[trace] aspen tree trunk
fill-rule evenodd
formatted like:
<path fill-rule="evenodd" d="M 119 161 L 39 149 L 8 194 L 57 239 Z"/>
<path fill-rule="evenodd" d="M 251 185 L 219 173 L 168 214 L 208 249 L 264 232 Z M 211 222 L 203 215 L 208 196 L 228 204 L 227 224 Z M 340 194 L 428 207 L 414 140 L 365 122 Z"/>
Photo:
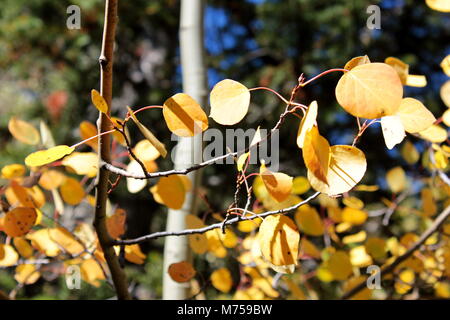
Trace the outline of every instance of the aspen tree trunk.
<path fill-rule="evenodd" d="M 183 92 L 194 98 L 203 108 L 207 101 L 206 69 L 204 64 L 203 23 L 204 0 L 181 0 L 180 27 L 179 32 L 182 72 Z M 174 282 L 167 273 L 168 267 L 172 263 L 190 259 L 190 250 L 187 236 L 167 237 L 165 241 L 164 258 L 163 291 L 163 299 L 187 299 L 190 295 L 190 288 L 189 283 L 182 284 Z M 183 206 L 180 210 L 169 210 L 168 215 L 166 230 L 171 231 L 186 229 L 185 218 L 186 214 L 196 214 L 197 200 L 196 192 L 200 182 L 200 170 L 187 174 L 192 184 L 192 189 L 186 196 Z M 174 164 L 176 169 L 183 169 L 201 161 L 202 155 L 202 148 L 201 133 L 192 138 L 182 138 L 178 140 Z"/>

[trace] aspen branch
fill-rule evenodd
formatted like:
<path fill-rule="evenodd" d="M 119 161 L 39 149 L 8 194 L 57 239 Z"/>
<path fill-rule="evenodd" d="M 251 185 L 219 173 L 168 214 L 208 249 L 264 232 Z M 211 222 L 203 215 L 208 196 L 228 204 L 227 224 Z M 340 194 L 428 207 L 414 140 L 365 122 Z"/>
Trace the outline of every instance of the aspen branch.
<path fill-rule="evenodd" d="M 424 244 L 427 239 L 435 232 L 439 229 L 450 215 L 450 206 L 449 206 L 442 212 L 441 212 L 432 224 L 420 237 L 418 241 L 413 244 L 405 253 L 400 256 L 393 262 L 389 265 L 381 269 L 380 272 L 381 277 L 394 271 L 397 266 L 404 261 L 409 257 Z M 366 288 L 366 281 L 364 281 L 359 284 L 350 290 L 345 293 L 342 297 L 342 299 L 348 299 L 350 298 L 365 288 Z"/>
<path fill-rule="evenodd" d="M 117 22 L 117 0 L 105 0 L 105 16 L 101 54 L 99 59 L 101 76 L 100 85 L 101 94 L 109 106 L 107 114 L 100 113 L 97 124 L 99 133 L 99 146 L 98 150 L 99 156 L 99 167 L 95 190 L 96 192 L 94 226 L 110 272 L 118 299 L 123 300 L 129 300 L 130 296 L 127 285 L 126 277 L 113 248 L 112 241 L 107 229 L 106 222 L 106 205 L 108 194 L 109 171 L 102 166 L 102 161 L 110 162 L 110 135 L 101 135 L 104 132 L 111 130 L 111 123 L 108 118 L 110 113 L 112 98 L 113 55 L 115 33 Z"/>
<path fill-rule="evenodd" d="M 167 231 L 161 232 L 157 232 L 137 238 L 133 239 L 121 240 L 114 240 L 113 243 L 115 245 L 129 245 L 141 243 L 150 240 L 163 237 L 174 236 L 179 236 L 195 234 L 202 234 L 208 231 L 222 228 L 223 222 L 219 222 L 202 228 L 194 229 L 188 229 L 180 231 L 171 232 Z M 311 201 L 317 197 L 321 192 L 317 192 L 308 198 L 290 207 L 278 210 L 263 212 L 265 213 L 256 214 L 246 217 L 240 217 L 240 216 L 230 219 L 226 221 L 225 225 L 231 225 L 236 223 L 240 221 L 253 220 L 259 218 L 264 218 L 271 215 L 279 214 L 283 214 L 294 210 Z"/>

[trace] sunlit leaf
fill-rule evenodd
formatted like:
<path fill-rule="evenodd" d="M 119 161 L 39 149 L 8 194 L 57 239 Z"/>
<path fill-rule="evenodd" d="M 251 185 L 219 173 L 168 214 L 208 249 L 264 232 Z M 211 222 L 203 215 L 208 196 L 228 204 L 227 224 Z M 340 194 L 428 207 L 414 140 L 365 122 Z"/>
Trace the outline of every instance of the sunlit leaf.
<path fill-rule="evenodd" d="M 230 79 L 225 79 L 215 85 L 210 94 L 211 111 L 210 116 L 218 123 L 224 125 L 233 125 L 241 121 L 247 113 L 250 102 L 250 92 L 245 86 L 238 82 Z"/>
<path fill-rule="evenodd" d="M 367 212 L 362 210 L 349 207 L 345 207 L 342 211 L 342 220 L 344 223 L 348 223 L 351 225 L 360 225 L 364 223 L 367 220 L 368 216 Z"/>
<path fill-rule="evenodd" d="M 304 142 L 307 132 L 309 132 L 313 127 L 315 125 L 318 112 L 318 105 L 316 101 L 313 101 L 309 106 L 305 114 L 300 123 L 300 124 L 297 136 L 297 144 L 299 148 L 303 148 Z"/>
<path fill-rule="evenodd" d="M 208 120 L 206 115 L 199 104 L 194 99 L 188 95 L 183 93 L 178 93 L 165 101 L 163 107 L 163 116 L 170 131 L 178 136 L 185 137 L 191 137 L 206 130 L 208 127 Z"/>
<path fill-rule="evenodd" d="M 386 175 L 386 180 L 388 184 L 389 187 L 393 193 L 397 193 L 402 191 L 406 188 L 407 184 L 406 176 L 404 170 L 400 167 L 395 167 L 388 171 Z"/>
<path fill-rule="evenodd" d="M 274 266 L 282 266 L 297 265 L 298 251 L 300 236 L 297 228 L 294 222 L 289 217 L 282 215 L 273 215 L 264 219 L 260 226 L 258 237 L 262 255 L 266 260 Z"/>
<path fill-rule="evenodd" d="M 404 126 L 401 119 L 397 114 L 392 116 L 386 116 L 381 118 L 381 126 L 384 139 L 386 146 L 390 150 L 396 145 L 402 142 L 406 135 Z"/>
<path fill-rule="evenodd" d="M 450 55 L 447 55 L 442 61 L 440 64 L 440 65 L 444 72 L 447 76 L 450 76 Z"/>
<path fill-rule="evenodd" d="M 30 167 L 35 167 L 40 166 L 51 163 L 62 158 L 67 155 L 73 152 L 75 149 L 71 147 L 64 145 L 60 145 L 49 149 L 39 151 L 32 153 L 25 158 L 25 164 Z"/>
<path fill-rule="evenodd" d="M 308 170 L 308 179 L 315 190 L 319 191 L 331 196 L 346 192 L 352 189 L 362 178 L 366 170 L 367 165 L 364 153 L 356 147 L 341 145 L 331 146 L 331 152 L 330 163 L 327 174 L 327 180 L 328 184 L 324 183 L 315 176 L 312 172 Z"/>
<path fill-rule="evenodd" d="M 97 173 L 98 167 L 99 158 L 97 154 L 92 152 L 75 152 L 65 157 L 62 161 L 63 165 L 71 168 L 76 174 L 81 175 L 86 175 L 89 177 L 95 177 Z"/>
<path fill-rule="evenodd" d="M 345 64 L 344 69 L 349 70 L 349 71 L 357 66 L 370 63 L 370 60 L 368 56 L 366 55 L 362 56 L 359 56 L 355 57 L 350 60 Z"/>
<path fill-rule="evenodd" d="M 141 250 L 138 244 L 135 244 L 131 245 L 125 246 L 125 259 L 130 262 L 137 264 L 144 264 L 146 257 L 146 256 Z"/>
<path fill-rule="evenodd" d="M 77 205 L 84 199 L 85 195 L 84 189 L 82 187 L 79 181 L 73 178 L 69 177 L 67 177 L 61 185 L 60 188 L 61 196 L 64 201 L 65 202 L 70 205 Z"/>
<path fill-rule="evenodd" d="M 358 66 L 343 75 L 336 86 L 336 97 L 340 105 L 349 113 L 356 117 L 372 119 L 380 118 L 384 116 L 395 114 L 399 107 L 402 98 L 403 92 L 401 81 L 394 69 L 388 65 L 383 63 L 371 63 Z"/>
<path fill-rule="evenodd" d="M 93 104 L 99 111 L 103 113 L 107 113 L 109 108 L 108 109 L 108 105 L 104 98 L 97 90 L 93 89 L 91 91 L 91 100 Z"/>
<path fill-rule="evenodd" d="M 426 3 L 431 9 L 442 12 L 450 12 L 450 4 L 448 0 L 426 0 Z"/>
<path fill-rule="evenodd" d="M 434 143 L 440 143 L 446 141 L 448 135 L 446 130 L 440 126 L 438 125 L 434 125 L 434 124 L 427 129 L 419 132 L 419 135 L 424 139 Z"/>
<path fill-rule="evenodd" d="M 80 123 L 79 128 L 80 136 L 82 140 L 86 140 L 98 134 L 97 127 L 93 124 L 87 121 L 84 121 Z M 96 137 L 86 142 L 86 144 L 90 146 L 92 148 L 97 151 L 98 149 L 98 137 Z"/>
<path fill-rule="evenodd" d="M 404 98 L 401 103 L 397 114 L 400 118 L 403 125 L 406 131 L 410 133 L 416 133 L 424 130 L 430 127 L 436 120 L 434 116 L 420 101 L 413 98 Z"/>
<path fill-rule="evenodd" d="M 445 105 L 449 108 L 450 108 L 450 80 L 447 80 L 441 87 L 440 92 L 440 96 Z"/>
<path fill-rule="evenodd" d="M 157 159 L 160 155 L 160 154 L 156 148 L 147 140 L 140 140 L 135 146 L 133 150 L 135 154 L 141 161 L 146 162 L 153 161 Z"/>
<path fill-rule="evenodd" d="M 260 172 L 261 177 L 264 184 L 266 188 L 269 193 L 277 202 L 281 202 L 285 200 L 290 194 L 292 189 L 292 180 L 293 178 L 283 173 L 277 172 L 272 172 L 266 169 L 262 165 Z"/>
<path fill-rule="evenodd" d="M 149 189 L 153 196 L 155 201 L 168 207 L 172 209 L 180 209 L 183 204 L 185 199 L 186 189 L 182 179 L 177 175 L 172 175 L 160 178 L 157 184 Z"/>
<path fill-rule="evenodd" d="M 208 249 L 208 242 L 207 237 L 203 234 L 189 234 L 188 237 L 190 247 L 192 251 L 198 254 L 204 254 Z M 186 226 L 189 229 L 196 229 L 204 227 L 205 225 L 202 220 L 198 217 L 191 214 L 187 214 L 185 218 Z"/>
<path fill-rule="evenodd" d="M 32 125 L 27 122 L 17 118 L 14 116 L 10 118 L 8 124 L 8 128 L 13 137 L 22 142 L 26 144 L 33 145 L 37 145 L 40 141 L 40 136 L 38 131 Z"/>
<path fill-rule="evenodd" d="M 31 240 L 33 247 L 34 247 L 41 252 L 50 257 L 54 257 L 58 255 L 61 251 L 61 250 L 57 243 L 52 240 L 50 236 L 50 228 L 44 228 L 33 232 L 26 235 L 26 239 Z"/>
<path fill-rule="evenodd" d="M 2 178 L 8 179 L 12 179 L 17 178 L 24 176 L 24 175 L 26 171 L 26 167 L 20 164 L 11 164 L 3 167 L 1 171 Z"/>
<path fill-rule="evenodd" d="M 402 156 L 408 164 L 413 164 L 417 162 L 419 160 L 420 156 L 420 155 L 415 146 L 410 141 L 406 141 L 403 145 L 401 149 L 401 154 Z"/>
<path fill-rule="evenodd" d="M 23 284 L 29 285 L 34 283 L 39 279 L 41 275 L 39 271 L 37 269 L 35 265 L 31 264 L 23 264 L 18 266 L 17 266 L 15 270 L 15 275 L 14 277 L 17 282 Z"/>
<path fill-rule="evenodd" d="M 316 209 L 310 205 L 306 204 L 298 208 L 295 214 L 295 220 L 301 231 L 308 235 L 315 236 L 319 236 L 323 235 L 324 231 L 324 226 L 322 220 L 319 215 Z"/>
<path fill-rule="evenodd" d="M 385 63 L 389 65 L 395 69 L 403 85 L 405 85 L 408 77 L 409 71 L 409 65 L 405 63 L 399 59 L 394 57 L 389 57 L 385 59 Z"/>
<path fill-rule="evenodd" d="M 307 178 L 302 176 L 298 176 L 293 179 L 292 192 L 294 194 L 300 195 L 306 193 L 310 188 L 311 187 L 309 182 Z"/>
<path fill-rule="evenodd" d="M 327 176 L 329 168 L 330 160 L 330 146 L 327 140 L 319 134 L 319 132 L 316 126 L 313 126 L 310 131 L 307 132 L 305 138 L 302 153 L 306 168 L 318 179 L 323 183 L 328 184 Z"/>

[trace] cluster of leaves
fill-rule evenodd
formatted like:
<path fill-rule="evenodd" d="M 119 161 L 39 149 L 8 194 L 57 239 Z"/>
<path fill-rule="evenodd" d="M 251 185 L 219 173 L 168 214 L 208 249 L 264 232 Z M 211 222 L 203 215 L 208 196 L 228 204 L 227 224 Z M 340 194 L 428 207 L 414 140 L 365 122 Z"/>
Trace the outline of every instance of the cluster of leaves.
<path fill-rule="evenodd" d="M 363 202 L 353 193 L 377 191 L 379 186 L 358 185 L 366 173 L 367 162 L 363 151 L 355 146 L 367 128 L 380 121 L 387 148 L 391 149 L 405 139 L 405 132 L 430 142 L 430 148 L 422 157 L 423 166 L 438 174 L 428 178 L 418 177 L 426 187 L 420 188 L 422 208 L 414 211 L 423 226 L 430 223 L 440 207 L 447 207 L 450 188 L 444 172 L 448 166 L 447 132 L 438 122 L 448 125 L 448 110 L 438 121 L 419 100 L 403 96 L 403 85 L 425 86 L 423 77 L 408 74 L 408 66 L 396 58 L 389 58 L 383 63 L 371 63 L 368 56 L 352 58 L 342 69 L 332 69 L 308 81 L 301 76 L 289 100 L 276 93 L 287 107 L 275 129 L 290 115 L 301 118 L 296 143 L 302 151 L 307 176 L 291 177 L 283 172 L 271 172 L 262 162 L 258 171 L 248 174 L 253 148 L 266 138 L 257 131 L 248 149 L 240 151 L 237 160 L 236 200 L 227 208 L 225 218 L 219 213 L 210 212 L 202 217 L 188 215 L 185 220 L 189 229 L 198 230 L 208 226 L 207 221 L 217 220 L 223 227 L 188 234 L 190 248 L 200 257 L 206 254 L 215 270 L 210 275 L 211 284 L 220 292 L 228 293 L 235 287 L 234 299 L 255 299 L 284 297 L 313 298 L 319 296 L 309 279 L 314 278 L 323 283 L 339 284 L 339 290 L 347 291 L 364 279 L 361 272 L 371 264 L 388 265 L 408 249 L 419 237 L 411 231 L 399 237 L 384 238 L 370 235 L 360 227 L 369 220 L 370 214 Z M 109 277 L 103 254 L 92 226 L 82 222 L 73 230 L 68 230 L 58 221 L 67 206 L 76 206 L 83 202 L 93 205 L 92 185 L 99 167 L 106 164 L 96 154 L 98 136 L 97 127 L 86 121 L 80 124 L 81 142 L 72 146 L 56 145 L 48 128 L 42 121 L 39 132 L 30 124 L 17 118 L 11 118 L 8 127 L 11 134 L 21 142 L 41 148 L 25 158 L 25 164 L 11 164 L 2 168 L 2 176 L 7 182 L 2 191 L 2 205 L 4 213 L 0 218 L 0 230 L 6 234 L 5 243 L 0 245 L 0 267 L 15 267 L 15 279 L 22 284 L 31 284 L 38 280 L 45 265 L 40 259 L 47 258 L 62 261 L 64 266 L 79 265 L 85 282 L 97 286 Z M 208 118 L 198 103 L 188 95 L 179 93 L 166 100 L 162 106 L 147 106 L 134 111 L 129 108 L 125 119 L 109 118 L 112 130 L 101 134 L 114 134 L 114 145 L 111 166 L 119 178 L 111 184 L 111 193 L 119 182 L 121 175 L 126 176 L 129 192 L 136 193 L 145 188 L 158 168 L 155 160 L 168 154 L 166 148 L 153 132 L 140 122 L 136 114 L 148 109 L 160 109 L 169 131 L 181 137 L 191 137 L 208 129 Z M 424 248 L 397 267 L 392 278 L 395 292 L 385 291 L 381 293 L 403 295 L 414 289 L 433 287 L 438 297 L 450 297 L 450 244 L 448 223 L 442 231 L 429 238 Z M 352 145 L 330 145 L 327 139 L 320 134 L 318 124 L 319 106 L 315 100 L 307 106 L 295 101 L 297 91 L 317 78 L 332 71 L 344 72 L 336 87 L 336 99 L 345 111 L 355 117 L 359 129 Z M 236 125 L 248 114 L 252 91 L 269 88 L 248 88 L 238 82 L 228 79 L 217 83 L 210 94 L 211 118 L 221 125 Z M 168 171 L 148 189 L 155 201 L 169 208 L 179 209 L 192 186 L 185 176 Z M 408 184 L 404 170 L 399 167 L 389 171 L 386 180 L 393 194 L 393 200 L 381 199 L 389 210 L 402 212 L 400 202 L 407 198 Z M 109 203 L 107 227 L 112 239 L 120 239 L 125 232 L 126 212 Z M 177 282 L 193 281 L 197 273 L 191 262 L 181 261 L 164 270 Z M 143 264 L 145 257 L 137 243 L 116 246 L 117 253 L 132 263 Z M 401 148 L 406 161 L 412 164 L 419 160 L 420 155 L 411 142 Z M 130 119 L 145 138 L 131 147 L 127 126 Z M 91 91 L 92 104 L 103 114 L 109 110 L 106 102 L 96 90 Z M 311 187 L 319 193 L 318 204 L 308 203 L 298 206 Z M 238 199 L 241 186 L 246 189 L 247 205 L 240 209 Z M 448 105 L 449 94 L 449 81 L 441 89 L 442 100 Z M 74 152 L 80 144 L 89 144 L 93 152 Z M 232 215 L 240 218 L 235 228 L 225 224 Z M 369 298 L 372 292 L 367 289 L 358 293 L 357 298 Z M 449 74 L 449 56 L 442 61 L 443 71 Z M 228 266 L 235 264 L 240 270 L 238 280 Z M 292 206 L 296 209 L 292 220 L 287 214 Z M 128 165 L 119 159 L 125 156 L 129 158 Z M 53 215 L 45 214 L 53 207 Z M 278 272 L 276 278 L 270 270 Z"/>

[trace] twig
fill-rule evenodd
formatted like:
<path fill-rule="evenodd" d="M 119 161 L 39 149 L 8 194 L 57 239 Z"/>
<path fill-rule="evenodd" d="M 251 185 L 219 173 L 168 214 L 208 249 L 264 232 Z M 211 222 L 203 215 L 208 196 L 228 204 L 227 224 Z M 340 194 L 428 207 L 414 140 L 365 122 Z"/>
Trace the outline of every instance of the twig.
<path fill-rule="evenodd" d="M 450 205 L 443 211 L 439 215 L 432 224 L 420 237 L 418 241 L 413 244 L 404 254 L 398 257 L 394 262 L 387 266 L 381 269 L 380 274 L 381 278 L 382 277 L 392 272 L 398 265 L 404 261 L 423 245 L 428 238 L 435 232 L 436 232 L 445 221 L 450 215 Z M 342 297 L 342 299 L 349 299 L 360 291 L 366 288 L 366 281 L 364 281 L 359 284 L 350 290 L 345 293 Z"/>
<path fill-rule="evenodd" d="M 172 232 L 168 231 L 161 232 L 157 232 L 137 238 L 133 239 L 121 240 L 114 240 L 113 243 L 115 245 L 129 245 L 141 243 L 150 240 L 163 237 L 172 236 L 179 236 L 195 234 L 202 234 L 208 231 L 220 228 L 222 227 L 222 221 L 202 228 L 194 229 L 187 229 L 185 230 Z M 279 214 L 283 214 L 292 211 L 309 202 L 316 198 L 321 192 L 317 192 L 305 200 L 298 203 L 290 207 L 278 210 L 272 211 L 268 211 L 260 214 L 256 214 L 248 217 L 241 216 L 230 219 L 226 222 L 226 225 L 231 225 L 240 221 L 247 220 L 253 220 L 259 218 L 264 218 L 271 215 Z"/>

